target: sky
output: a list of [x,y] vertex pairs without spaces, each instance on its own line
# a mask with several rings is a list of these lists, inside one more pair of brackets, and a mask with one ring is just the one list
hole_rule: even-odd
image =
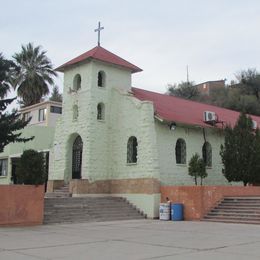
[[[189,68],[189,79],[198,83],[213,80],[227,79],[227,82],[235,78],[235,74],[242,70],[253,68],[260,70],[260,0],[169,0],[78,0],[11,0],[7,1],[0,0],[1,11],[0,20],[0,50],[6,58],[11,58],[13,54],[21,50],[21,46],[32,42],[35,46],[41,45],[43,50],[47,50],[47,55],[56,67],[96,46],[97,42],[97,35],[94,30],[100,20],[105,29],[101,32],[101,46],[143,69],[143,72],[133,74],[132,86],[158,92],[165,93],[168,84],[178,83],[186,80],[187,64]],[[62,92],[62,73],[59,73],[56,83]]]

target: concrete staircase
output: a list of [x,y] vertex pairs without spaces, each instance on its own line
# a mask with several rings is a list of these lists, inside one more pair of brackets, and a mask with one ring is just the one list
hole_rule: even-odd
[[237,223],[260,224],[260,197],[225,197],[219,204],[219,205],[210,211],[202,220],[207,221],[218,222]]
[[110,197],[49,197],[45,198],[44,213],[44,224],[65,223],[91,222],[106,221],[122,220],[139,219],[145,218],[145,216],[125,199],[118,197]]
[[45,198],[58,198],[71,197],[71,194],[69,192],[69,185],[65,185],[59,188],[54,190],[54,192],[46,193],[45,194]]

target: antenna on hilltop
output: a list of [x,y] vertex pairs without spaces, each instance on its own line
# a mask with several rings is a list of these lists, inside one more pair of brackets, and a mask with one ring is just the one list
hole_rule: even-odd
[[186,68],[187,76],[187,81],[189,84],[189,69],[187,64]]

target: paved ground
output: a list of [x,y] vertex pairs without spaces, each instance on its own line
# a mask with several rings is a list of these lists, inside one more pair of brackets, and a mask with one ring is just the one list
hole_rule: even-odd
[[0,259],[7,260],[61,259],[65,260],[67,259],[78,260],[82,259],[101,260],[118,260],[154,259],[169,260],[190,259],[194,260],[199,259],[248,260],[255,259],[260,260],[260,226],[255,225],[215,223],[203,222],[166,222],[155,220],[138,220],[134,221],[125,221],[94,223],[51,225],[22,228],[0,228]]

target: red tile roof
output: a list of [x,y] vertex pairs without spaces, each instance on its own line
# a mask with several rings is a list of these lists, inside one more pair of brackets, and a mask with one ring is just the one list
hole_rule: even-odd
[[[240,114],[240,113],[235,111],[215,106],[197,102],[183,99],[165,94],[161,94],[141,89],[136,88],[132,88],[133,95],[138,99],[144,101],[144,100],[153,102],[154,106],[155,115],[164,120],[171,122],[181,123],[190,125],[194,125],[204,127],[212,127],[211,125],[204,122],[203,119],[203,111],[209,111],[217,113],[218,120],[225,125],[229,124],[232,126],[234,126]],[[260,127],[260,117],[256,116],[251,116],[251,118],[257,122],[258,127]],[[222,128],[224,126],[220,123],[217,123],[214,127]]]
[[69,67],[70,66],[84,61],[87,60],[93,59],[109,63],[123,67],[130,70],[133,73],[142,71],[143,70],[125,60],[114,54],[103,48],[99,46],[96,46],[96,47],[90,50],[71,60],[67,62],[61,66],[56,69],[58,71],[64,72],[65,68]]

